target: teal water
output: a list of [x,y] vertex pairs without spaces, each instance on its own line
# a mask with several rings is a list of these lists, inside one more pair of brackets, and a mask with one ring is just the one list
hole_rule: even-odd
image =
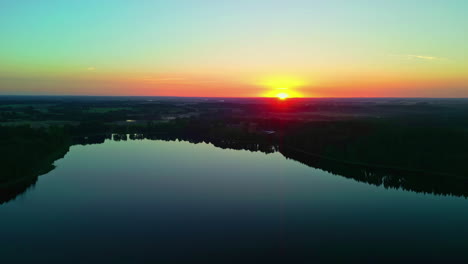
[[279,153],[266,154],[259,152],[221,149],[209,144],[197,144],[148,140],[119,142],[107,140],[104,144],[72,147],[64,158],[55,162],[56,169],[40,177],[36,185],[14,200],[0,206],[0,262],[5,263],[152,263],[191,262],[200,261],[222,263],[268,262],[301,263],[339,261],[371,262],[396,261],[461,261],[468,257],[468,201],[464,198],[423,194],[368,185],[322,171],[285,158]]

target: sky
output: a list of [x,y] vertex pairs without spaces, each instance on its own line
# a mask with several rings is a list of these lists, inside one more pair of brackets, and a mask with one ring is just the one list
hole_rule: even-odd
[[468,97],[468,0],[283,0],[84,0],[76,1],[54,0],[0,0],[0,94],[55,95],[122,95],[239,97],[275,96],[280,93],[300,97]]

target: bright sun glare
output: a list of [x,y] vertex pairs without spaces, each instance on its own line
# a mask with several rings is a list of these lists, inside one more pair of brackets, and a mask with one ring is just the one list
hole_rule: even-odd
[[267,97],[272,97],[277,98],[280,100],[285,100],[289,98],[303,97],[297,90],[297,88],[307,85],[305,82],[295,78],[287,77],[275,77],[266,79],[259,83],[262,86],[267,87],[271,90],[264,93],[262,96]]
[[283,100],[287,99],[289,96],[287,93],[281,92],[283,93],[278,93],[276,96],[278,99]]

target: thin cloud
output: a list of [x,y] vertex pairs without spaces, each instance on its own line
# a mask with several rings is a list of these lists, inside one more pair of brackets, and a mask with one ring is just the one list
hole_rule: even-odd
[[416,55],[407,55],[408,60],[409,59],[413,59],[428,60],[432,61],[433,60],[442,60],[445,58],[441,58],[432,56]]
[[189,85],[194,84],[199,84],[203,83],[208,84],[212,83],[216,83],[220,82],[216,80],[211,80],[195,79],[179,77],[163,77],[157,78],[147,76],[149,77],[145,77],[141,80],[148,82],[148,83],[161,84],[185,84]]
[[391,56],[409,60],[414,60],[431,61],[436,61],[447,60],[447,58],[438,57],[434,56],[424,55],[404,54],[406,55],[391,55]]

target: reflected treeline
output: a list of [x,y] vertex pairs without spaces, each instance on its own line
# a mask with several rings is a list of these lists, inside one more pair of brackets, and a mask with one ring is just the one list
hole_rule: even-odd
[[137,140],[152,140],[175,141],[184,141],[195,144],[204,143],[211,144],[222,149],[245,150],[253,152],[274,153],[279,151],[279,146],[273,143],[271,139],[263,142],[259,142],[241,141],[243,140],[216,137],[210,136],[202,136],[194,134],[193,135],[180,133],[176,134],[140,134],[137,133],[133,134],[106,134],[82,137],[73,137],[73,144],[78,145],[84,145],[101,144],[108,140],[118,141]]
[[287,158],[297,161],[310,167],[317,168],[333,174],[341,176],[361,182],[378,186],[382,186],[388,189],[399,189],[421,193],[440,195],[447,195],[468,197],[468,179],[454,175],[446,175],[424,171],[400,169],[395,168],[352,163],[331,159],[283,144],[281,146],[274,140],[270,140],[266,142],[258,143],[220,137],[193,135],[180,133],[176,135],[162,134],[151,134],[147,135],[141,134],[126,134],[102,135],[99,143],[103,142],[107,139],[111,139],[115,141],[130,140],[143,140],[184,141],[196,144],[201,143],[213,144],[216,147],[224,149],[245,150],[254,152],[273,153],[278,152]]
[[95,134],[97,135],[81,136],[77,137],[73,137],[72,140],[73,145],[81,145],[85,146],[86,145],[101,144],[105,142],[105,140],[110,139],[112,139],[112,135],[110,134]]
[[151,134],[153,135],[144,136],[145,139],[153,140],[176,141],[186,141],[194,144],[205,143],[214,145],[214,146],[222,149],[245,150],[253,152],[275,153],[279,150],[278,146],[273,144],[271,141],[261,142],[252,142],[233,139],[221,137],[205,136],[187,135],[181,134],[177,135],[159,134]]
[[[27,127],[0,127],[0,164],[2,171],[0,178],[0,204],[13,199],[36,184],[37,177],[52,170],[54,161],[64,156],[72,145],[102,144],[107,140],[119,141],[144,140],[185,141],[192,143],[207,143],[219,148],[268,153],[279,152],[287,158],[300,162],[306,165],[361,182],[383,187],[439,195],[468,196],[468,181],[464,174],[466,167],[459,163],[447,169],[447,173],[438,172],[446,166],[452,166],[454,158],[445,160],[434,154],[430,155],[429,162],[436,163],[428,167],[438,170],[420,170],[423,164],[412,160],[425,155],[417,153],[428,152],[428,148],[414,148],[416,139],[406,155],[397,155],[388,147],[382,147],[370,140],[363,142],[361,138],[354,138],[357,133],[334,124],[335,128],[315,128],[314,132],[307,132],[308,137],[287,131],[283,135],[251,134],[238,131],[234,133],[227,129],[205,130],[189,129],[185,127],[159,132],[155,129],[141,133],[111,133],[74,134],[64,129],[53,128],[45,129],[34,129]],[[357,131],[363,135],[372,135],[366,127],[357,126]],[[390,142],[398,147],[408,145],[400,138],[401,143]],[[460,149],[452,153],[464,158]],[[375,162],[374,155],[384,162],[379,163]],[[363,154],[368,152],[373,156],[368,158]],[[307,129],[302,128],[298,131],[305,133]],[[360,162],[359,158],[364,161],[368,160],[373,162]],[[406,167],[398,166],[407,163]],[[386,135],[382,131],[381,138]],[[424,141],[426,136],[420,136]],[[317,137],[310,137],[315,133]],[[388,167],[387,164],[396,164]],[[334,132],[334,129],[341,133]]]
[[364,165],[351,164],[328,159],[321,157],[290,147],[283,147],[280,152],[287,158],[294,160],[311,167],[318,168],[333,174],[341,176],[361,182],[378,186],[383,186],[388,189],[399,189],[421,193],[440,195],[447,195],[468,197],[468,180],[465,178],[448,175],[434,174],[429,172],[404,170],[380,167],[375,167]]

